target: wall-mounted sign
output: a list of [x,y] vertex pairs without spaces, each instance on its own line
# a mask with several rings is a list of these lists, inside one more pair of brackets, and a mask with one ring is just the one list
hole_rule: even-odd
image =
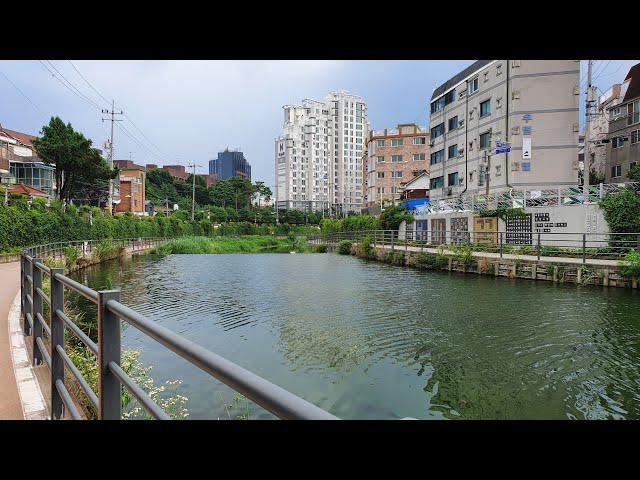
[[525,245],[532,245],[532,214],[528,214],[520,215],[510,215],[505,217],[506,237],[506,244]]
[[531,142],[531,137],[523,137],[522,146],[522,158],[525,159],[531,159],[531,151],[532,147]]

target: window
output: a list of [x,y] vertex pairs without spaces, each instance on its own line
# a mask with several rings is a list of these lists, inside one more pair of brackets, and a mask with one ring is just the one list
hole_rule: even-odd
[[444,159],[444,149],[443,149],[436,152],[431,153],[430,164],[433,165],[441,163]]
[[640,138],[640,130],[636,130],[632,132],[631,133],[631,144],[634,144],[639,142]]
[[444,123],[441,123],[431,129],[431,138],[434,139],[444,134]]
[[392,155],[392,162],[402,162],[403,160],[403,156],[401,155]]
[[384,178],[384,173],[386,172],[380,171],[378,172],[377,173],[377,178]]
[[380,194],[384,194],[385,192],[384,187],[378,187],[377,192]]
[[377,163],[384,163],[385,159],[384,161],[384,156],[377,156]]
[[392,139],[392,146],[399,146],[403,145],[403,139],[399,138],[401,139]]
[[613,137],[611,140],[612,147],[613,149],[622,148],[624,144],[624,142],[623,137]]
[[376,146],[379,147],[384,147],[385,145],[385,140],[381,139],[383,140],[377,140],[376,142]]
[[630,162],[630,170],[634,168],[635,166],[636,168],[637,163],[638,162]]
[[430,180],[430,189],[434,189],[441,188],[444,186],[444,178],[445,177],[441,176],[440,177],[432,178]]
[[413,161],[422,161],[426,160],[426,155],[425,153],[421,153],[419,154],[413,154]]
[[454,158],[454,157],[458,156],[458,145],[456,144],[448,147],[448,159]]
[[446,93],[444,97],[445,99],[445,105],[448,105],[454,101],[455,101],[456,96],[456,92],[455,89],[452,89],[452,90]]
[[611,166],[611,177],[620,177],[622,173],[621,169],[621,165]]
[[459,177],[458,172],[456,172],[448,174],[448,186],[455,186],[459,184]]
[[491,100],[490,99],[480,103],[480,117],[484,117],[485,116],[490,115],[490,104]]
[[445,100],[444,96],[436,100],[431,103],[431,113],[434,113],[444,108],[445,104]]
[[458,116],[454,116],[448,120],[448,127],[449,131],[453,130],[458,128],[459,124],[458,120]]
[[413,144],[416,145],[425,145],[426,143],[426,137],[415,137],[413,140]]
[[480,149],[486,149],[490,148],[490,132],[486,132],[486,133],[480,135]]
[[471,94],[478,90],[478,77],[477,77],[468,82],[468,93]]
[[393,171],[392,174],[392,178],[402,178],[403,176],[403,171]]
[[627,105],[628,115],[627,124],[630,125],[640,122],[640,99]]

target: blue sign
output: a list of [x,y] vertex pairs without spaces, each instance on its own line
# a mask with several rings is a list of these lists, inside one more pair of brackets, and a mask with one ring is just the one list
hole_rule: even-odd
[[532,120],[532,115],[530,113],[526,113],[528,114],[523,115],[522,119],[525,121],[528,121]]
[[531,166],[530,162],[523,162],[522,165],[522,170],[525,171],[530,171],[530,166]]
[[496,148],[495,150],[495,154],[499,154],[512,152],[511,151],[511,146],[504,148]]
[[523,126],[523,134],[526,135],[531,135],[532,129],[532,127],[528,125],[524,125],[526,126]]

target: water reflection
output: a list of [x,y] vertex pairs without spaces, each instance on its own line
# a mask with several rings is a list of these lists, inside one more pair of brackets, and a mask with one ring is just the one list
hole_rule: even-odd
[[[105,286],[107,278],[122,288],[122,301],[153,319],[343,418],[640,418],[640,397],[638,293],[626,290],[578,287],[431,272],[421,272],[328,254],[298,255],[174,255],[162,258],[142,257],[121,263],[113,262],[88,269],[79,274],[92,285]],[[220,418],[225,412],[216,394],[233,395],[216,382],[130,328],[126,331],[124,344],[144,349],[144,361],[153,362],[158,379],[184,378],[183,393],[191,398],[192,418]],[[252,418],[269,416],[257,409]]]

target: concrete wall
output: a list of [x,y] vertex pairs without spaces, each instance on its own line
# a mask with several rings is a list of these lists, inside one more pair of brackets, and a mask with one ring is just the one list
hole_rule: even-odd
[[[525,207],[525,214],[531,214],[532,245],[537,245],[537,233],[540,233],[540,241],[542,245],[570,247],[578,248],[582,246],[582,236],[577,234],[587,233],[586,246],[590,247],[607,246],[607,234],[609,230],[603,212],[598,205],[574,205],[547,208],[533,207]],[[456,229],[451,225],[465,223],[456,219],[467,219],[468,230],[470,234],[474,233],[474,218],[479,216],[471,212],[453,212],[435,214],[424,216],[415,216],[415,221],[407,228],[411,231],[420,229],[417,222],[427,220],[427,230],[428,240],[432,239],[432,220],[445,219],[446,243],[454,241],[451,231]],[[498,219],[498,231],[506,233],[503,237],[504,243],[517,244],[507,239],[506,232],[512,231],[503,220]],[[404,233],[406,228],[403,223],[399,232],[400,238],[404,238]],[[473,239],[473,234],[469,238]]]

